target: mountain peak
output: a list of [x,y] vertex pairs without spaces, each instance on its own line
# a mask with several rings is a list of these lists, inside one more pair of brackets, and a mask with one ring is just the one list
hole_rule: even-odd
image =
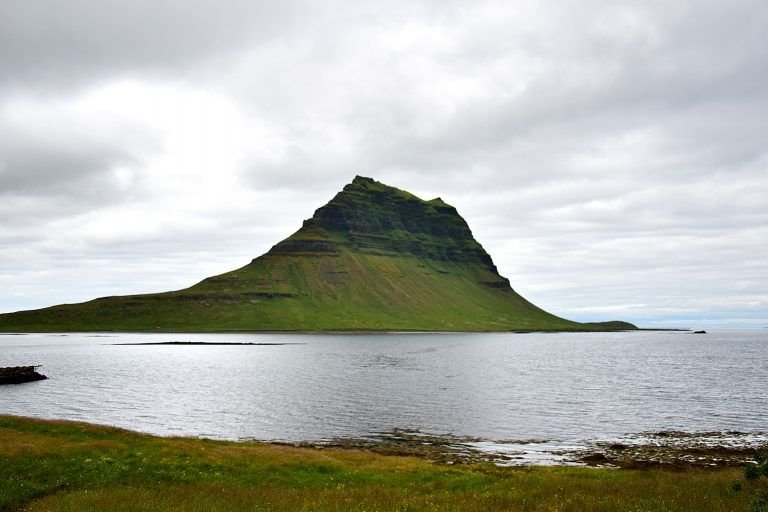
[[335,252],[342,246],[355,252],[390,256],[407,255],[434,260],[458,262],[476,262],[497,276],[497,288],[509,288],[508,281],[499,275],[489,255],[474,238],[468,225],[454,207],[437,198],[427,202],[410,193],[384,184],[367,177],[356,176],[352,182],[347,185],[327,204],[316,210],[312,218],[305,220],[301,229],[272,248],[271,254],[306,254]]
[[376,196],[388,195],[397,196],[405,199],[422,201],[420,198],[406,191],[382,183],[372,178],[356,175],[350,183],[344,186],[342,190],[339,194],[343,194],[347,192],[367,193]]
[[363,185],[361,184],[377,183],[372,178],[356,175],[351,183],[354,184]]

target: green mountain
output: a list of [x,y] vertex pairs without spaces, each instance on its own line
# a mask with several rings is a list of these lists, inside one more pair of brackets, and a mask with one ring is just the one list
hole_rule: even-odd
[[240,269],[206,279],[187,289],[164,293],[100,298],[89,302],[0,315],[1,331],[272,331],[377,330],[452,331],[615,330],[635,328],[625,323],[582,324],[559,318],[531,304],[513,290],[455,209],[438,198],[426,202],[404,191],[358,176],[312,217],[298,231]]

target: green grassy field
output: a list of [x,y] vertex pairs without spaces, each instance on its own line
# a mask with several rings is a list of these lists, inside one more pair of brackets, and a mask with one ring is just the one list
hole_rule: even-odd
[[59,306],[42,310],[0,315],[0,329],[58,331],[107,330],[222,331],[245,330],[409,330],[471,331],[508,330],[587,330],[583,325],[556,317],[530,304],[513,291],[478,285],[479,281],[492,278],[486,270],[469,263],[438,262],[410,257],[393,257],[358,253],[342,248],[334,256],[293,257],[265,256],[238,270],[206,280],[195,286],[181,291],[150,295],[105,298],[81,304]]
[[656,470],[637,471],[581,468],[502,468],[486,464],[441,466],[416,458],[385,456],[352,450],[310,449],[248,442],[239,443],[181,438],[159,438],[112,428],[75,423],[0,416],[0,510],[61,511],[231,511],[235,510],[346,511],[615,511],[650,512],[747,510],[752,497],[748,489],[735,491],[730,484],[742,474],[738,469],[672,471]]

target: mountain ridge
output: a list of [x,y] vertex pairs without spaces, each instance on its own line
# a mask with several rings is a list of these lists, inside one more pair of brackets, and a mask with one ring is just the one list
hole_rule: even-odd
[[0,315],[0,331],[98,331],[107,330],[140,331],[538,331],[543,330],[566,331],[622,330],[635,328],[630,324],[618,322],[584,324],[562,319],[535,306],[514,291],[508,279],[500,275],[491,257],[473,237],[470,227],[454,207],[437,198],[425,201],[410,193],[358,175],[291,235],[241,268],[205,279],[184,290],[152,294],[106,297],[82,303]]

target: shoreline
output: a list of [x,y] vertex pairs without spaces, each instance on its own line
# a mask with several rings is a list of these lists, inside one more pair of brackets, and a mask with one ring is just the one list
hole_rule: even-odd
[[685,512],[746,510],[760,490],[748,483],[735,486],[734,481],[744,478],[741,468],[723,466],[710,468],[661,466],[618,469],[587,467],[505,467],[482,462],[461,464],[434,463],[417,456],[385,455],[359,449],[293,447],[274,443],[216,441],[184,437],[160,437],[79,422],[47,420],[0,415],[0,510],[61,511],[91,510],[124,512],[130,510],[283,511],[313,510],[322,511],[376,510],[380,512],[492,510],[557,510],[562,512],[640,510],[651,512]]
[[87,330],[65,331],[61,330],[39,331],[0,331],[0,336],[20,336],[38,334],[83,334],[88,335],[105,333],[110,334],[287,334],[344,335],[367,334],[422,334],[427,335],[436,334],[535,334],[539,333],[552,334],[564,333],[568,334],[593,333],[622,333],[645,332],[688,332],[693,333],[694,329],[682,328],[636,328],[638,329],[614,330],[505,330],[500,331],[490,330],[462,331],[448,330],[444,331],[432,330],[366,330],[360,329],[338,330],[213,330],[209,331],[165,330]]
[[83,421],[0,414],[0,419],[7,418],[14,420],[77,426],[93,429],[107,429],[160,440],[166,439],[195,440],[216,443],[233,443],[244,446],[255,444],[264,446],[287,447],[317,451],[338,450],[352,452],[362,452],[383,456],[414,457],[436,465],[456,465],[491,464],[498,467],[588,467],[606,469],[629,469],[640,470],[663,469],[681,470],[690,469],[707,470],[740,467],[751,459],[757,449],[768,445],[768,433],[723,431],[699,432],[665,431],[630,434],[609,438],[578,441],[561,441],[540,439],[500,440],[425,433],[417,430],[399,429],[359,437],[337,438],[309,441],[293,441],[250,438],[229,439],[190,435],[159,435],[117,426]]
[[381,455],[414,456],[433,463],[446,465],[488,463],[503,467],[585,467],[646,470],[653,469],[699,469],[704,470],[741,466],[752,459],[757,448],[768,444],[768,435],[763,433],[721,432],[687,432],[665,431],[625,435],[610,439],[600,439],[571,442],[544,440],[525,440],[493,441],[480,438],[463,438],[446,435],[434,435],[410,430],[396,430],[362,438],[341,438],[318,442],[276,442],[281,445],[322,449],[328,448],[362,450]]

